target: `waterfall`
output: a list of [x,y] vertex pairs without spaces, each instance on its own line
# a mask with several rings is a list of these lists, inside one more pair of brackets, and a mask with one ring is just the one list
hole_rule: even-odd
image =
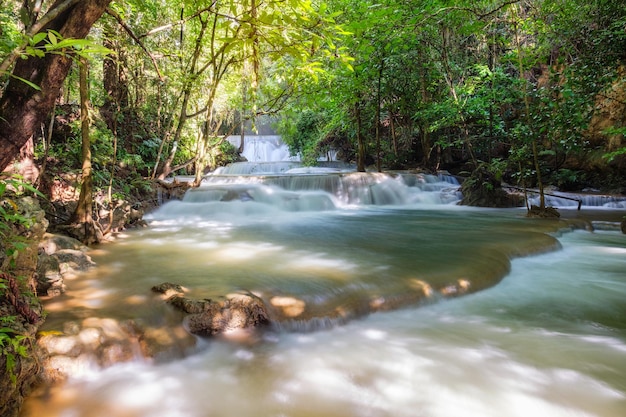
[[[622,196],[597,194],[560,192],[556,191],[545,195],[545,201],[547,206],[562,208],[577,208],[579,204],[583,207],[593,207],[613,209],[626,209],[626,197]],[[536,193],[529,196],[529,203],[535,205],[539,205],[539,195]]]
[[[393,206],[445,204],[453,204],[460,200],[459,184],[455,177],[445,174],[434,175],[426,173],[405,171],[391,172],[356,172],[354,165],[338,161],[320,161],[316,167],[303,166],[298,157],[290,156],[286,145],[279,136],[245,136],[244,155],[248,161],[229,164],[205,176],[200,187],[188,191],[181,202],[176,202],[160,211],[160,215],[173,216],[177,213],[195,218],[211,218],[215,216],[231,216],[270,215],[282,212],[324,211],[369,206]],[[227,139],[235,146],[239,146],[240,136],[231,136]]]
[[[295,161],[299,160],[299,156],[291,156],[288,146],[282,140],[281,136],[277,135],[244,135],[244,150],[241,156],[245,157],[248,162],[266,162],[289,161]],[[241,142],[241,136],[227,136],[227,140],[234,146],[238,148]]]
[[[286,212],[314,212],[372,206],[438,205],[456,203],[461,197],[458,184],[454,177],[421,173],[371,173],[349,172],[331,168],[317,169],[300,173],[300,168],[296,168],[294,173],[287,169],[294,163],[242,163],[205,177],[200,187],[188,190],[181,202],[173,202],[159,211],[160,216],[172,217],[185,216],[192,218],[209,219],[238,216],[247,217],[255,215],[274,216]],[[221,172],[236,172],[228,175]]]
[[[249,162],[268,162],[291,161],[300,161],[300,155],[291,155],[289,148],[280,135],[244,135],[244,150],[241,155]],[[317,161],[336,161],[337,151],[331,149],[319,157]],[[241,141],[241,136],[235,135],[227,136],[227,139],[234,147],[239,148]]]
[[[256,162],[232,165],[205,177],[200,188],[189,190],[182,201],[170,201],[146,217],[150,226],[127,231],[118,241],[90,253],[98,267],[72,278],[65,295],[44,301],[49,315],[41,330],[42,338],[49,338],[47,367],[69,374],[65,385],[46,387],[31,398],[21,417],[109,416],[166,417],[247,416],[414,417],[416,413],[431,417],[623,416],[626,409],[626,288],[623,271],[626,242],[618,229],[569,232],[579,221],[523,218],[519,210],[451,207],[442,211],[440,206],[460,198],[455,177],[415,172],[356,172],[348,166],[302,167],[295,161]],[[266,327],[230,332],[210,339],[191,337],[180,314],[150,289],[164,282],[178,284],[192,300],[219,300],[230,294],[251,293],[263,300],[273,323]],[[602,210],[602,219],[613,223],[622,217],[623,210]]]

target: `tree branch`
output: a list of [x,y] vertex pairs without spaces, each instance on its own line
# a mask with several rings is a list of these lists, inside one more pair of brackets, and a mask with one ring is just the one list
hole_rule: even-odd
[[171,173],[172,173],[184,168],[185,168],[194,163],[198,158],[199,157],[195,156],[181,164],[171,168],[170,174]]
[[0,63],[0,75],[4,74],[9,68],[20,56],[25,47],[28,46],[29,40],[49,23],[61,14],[79,2],[79,0],[66,0],[46,13],[41,19],[34,23],[32,27],[25,33],[26,40],[21,44],[12,50],[10,54]]
[[465,11],[475,15],[478,19],[482,19],[491,15],[495,13],[505,7],[509,5],[518,3],[522,0],[507,0],[493,9],[489,11],[482,13],[478,12],[477,10],[469,7],[458,7],[460,6],[445,7],[441,8],[435,12],[424,17],[421,21],[413,26],[420,26],[430,19],[435,17],[443,13],[446,13],[452,11]]
[[191,114],[185,113],[185,117],[188,118],[192,118],[196,117],[205,112],[206,112],[207,108],[207,106],[206,106],[201,109]]
[[140,46],[149,57],[159,77],[160,81],[164,81],[164,77],[161,73],[155,58],[141,41],[134,33],[130,27],[124,22],[122,18],[117,12],[110,8],[106,8],[106,12],[116,20],[133,40]]
[[216,1],[213,1],[208,7],[201,9],[197,11],[193,14],[186,18],[178,21],[154,28],[143,34],[138,37],[140,38],[144,38],[159,32],[170,29],[173,27],[184,24],[188,21],[193,19],[198,16],[207,11],[212,11],[213,6],[215,5]]

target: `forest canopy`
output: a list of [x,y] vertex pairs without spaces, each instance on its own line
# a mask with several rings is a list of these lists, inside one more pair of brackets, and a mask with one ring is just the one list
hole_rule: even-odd
[[1,1],[0,74],[3,79],[0,104],[0,147],[3,167],[12,167],[34,181],[46,169],[81,170],[82,158],[79,116],[79,66],[88,65],[89,133],[95,188],[117,183],[121,189],[132,179],[164,178],[174,172],[200,175],[237,158],[238,151],[224,137],[255,131],[260,124],[270,124],[308,165],[332,149],[340,159],[356,164],[358,170],[409,169],[444,170],[467,175],[481,165],[506,182],[542,187],[544,182],[565,189],[602,188],[623,192],[626,119],[626,11],[621,3],[607,0],[496,0],[464,1],[351,0],[115,1],[105,0]]

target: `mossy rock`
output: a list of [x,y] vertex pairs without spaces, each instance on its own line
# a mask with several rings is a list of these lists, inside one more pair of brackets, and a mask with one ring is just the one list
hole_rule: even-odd
[[472,175],[463,182],[461,189],[463,198],[459,204],[470,206],[500,208],[520,207],[524,205],[523,196],[508,193],[502,188],[501,181],[484,165],[480,165],[472,174]]

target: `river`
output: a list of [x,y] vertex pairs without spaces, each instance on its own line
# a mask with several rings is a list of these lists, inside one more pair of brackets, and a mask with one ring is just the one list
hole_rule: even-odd
[[[238,291],[251,291],[266,300],[278,297],[296,300],[301,309],[244,339],[221,337],[195,340],[194,346],[150,360],[138,359],[105,367],[85,367],[63,384],[30,397],[21,417],[253,417],[357,417],[517,417],[623,417],[626,413],[626,236],[613,227],[625,211],[604,209],[582,211],[563,209],[565,220],[526,219],[524,210],[480,209],[454,206],[446,178],[420,177],[427,186],[402,191],[395,176],[384,179],[373,175],[362,192],[354,189],[363,179],[298,191],[274,184],[285,179],[276,177],[264,185],[256,181],[218,181],[185,201],[168,203],[150,217],[150,227],[128,232],[117,241],[92,253],[98,267],[70,282],[67,294],[49,301],[46,329],[63,331],[64,323],[94,318],[137,321],[148,325],[164,319],[170,309],[150,292],[150,287],[165,281],[183,284],[192,298],[212,298]],[[604,219],[590,232],[589,218]],[[380,197],[380,190],[392,191],[392,196]]]

